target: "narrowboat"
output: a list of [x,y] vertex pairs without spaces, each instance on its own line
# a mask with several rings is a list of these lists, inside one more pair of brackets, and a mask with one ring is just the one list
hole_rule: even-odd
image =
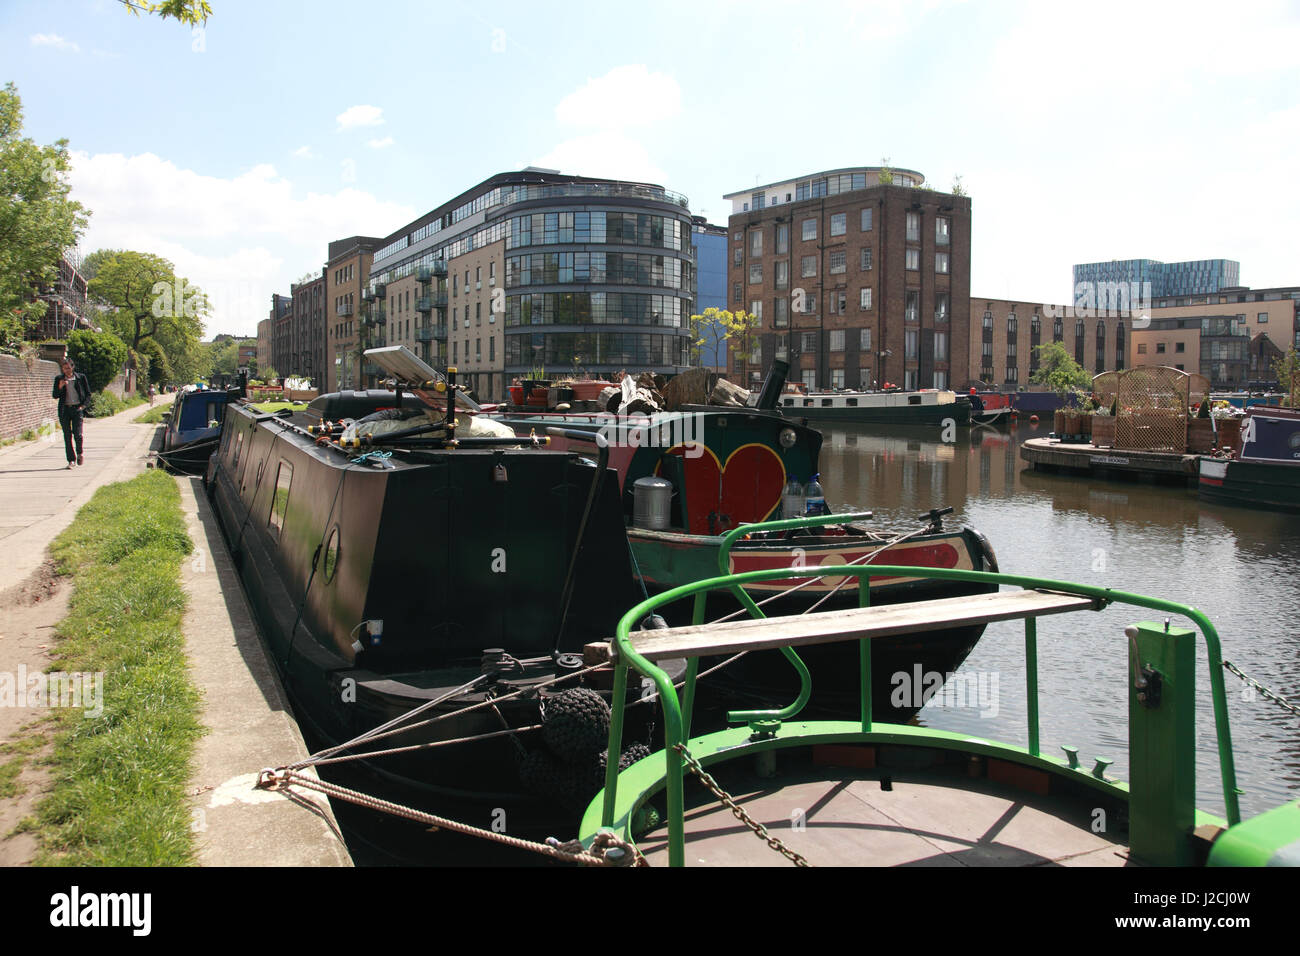
[[221,435],[223,418],[228,405],[241,399],[244,394],[242,387],[228,390],[192,389],[179,392],[165,421],[160,458],[170,468],[181,473],[202,474]]
[[[588,455],[545,449],[544,440],[521,442],[504,430],[485,435],[444,399],[457,391],[452,370],[439,391],[365,391],[322,395],[301,411],[266,414],[246,404],[231,404],[204,480],[245,589],[304,734],[328,752],[345,745],[344,757],[397,748],[365,764],[414,805],[442,810],[502,808],[516,821],[546,811],[520,777],[524,763],[539,747],[539,715],[583,683],[582,645],[607,638],[622,611],[637,599],[616,483]],[[407,366],[372,350],[366,358],[404,371]]]
[[[820,520],[775,528],[756,526],[791,514],[783,494],[791,478],[805,483],[817,473],[822,433],[783,414],[774,401],[783,384],[783,363],[776,364],[753,408],[687,405],[669,413],[630,416],[511,412],[500,418],[519,435],[541,434],[551,425],[605,437],[610,446],[610,461],[618,476],[637,585],[646,594],[657,594],[716,574],[785,567],[829,567],[870,563],[985,571],[998,569],[996,554],[986,538],[972,528],[944,529],[942,507],[920,516],[912,527],[874,528],[869,515],[820,515]],[[800,614],[817,606],[839,608],[857,605],[857,594],[838,576],[812,580],[774,579],[754,582],[745,591],[771,615]],[[892,667],[907,668],[921,662],[927,671],[953,672],[975,646],[984,628],[977,626],[933,631],[885,642],[881,651]],[[793,679],[779,653],[751,655],[720,674],[720,683],[757,696],[784,695]],[[974,593],[964,582],[922,580],[904,575],[875,580],[871,601],[887,603]],[[823,674],[818,699],[837,707],[833,692],[845,689],[842,647],[814,650],[811,663]],[[708,600],[711,618],[737,611],[737,602],[729,595],[715,595]],[[679,622],[689,609],[670,606],[666,620]]]
[[1199,459],[1198,493],[1202,500],[1300,514],[1300,411],[1273,406],[1256,405],[1248,408],[1240,426],[1241,453],[1236,459],[1204,456]]
[[970,402],[948,390],[923,390],[919,391],[876,391],[872,392],[848,391],[783,394],[780,399],[780,409],[788,418],[842,424],[928,425],[944,426],[950,423],[964,427],[972,423]]

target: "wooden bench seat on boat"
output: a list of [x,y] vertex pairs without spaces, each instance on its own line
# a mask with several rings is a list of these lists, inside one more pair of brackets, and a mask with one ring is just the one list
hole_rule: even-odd
[[[833,643],[847,640],[868,639],[999,621],[1030,618],[1085,609],[1100,610],[1105,601],[1073,594],[1040,590],[1018,590],[791,616],[733,621],[634,632],[630,635],[635,651],[650,661],[729,654],[743,651]],[[611,655],[612,644],[588,645],[587,659],[590,664],[604,650],[605,660]]]

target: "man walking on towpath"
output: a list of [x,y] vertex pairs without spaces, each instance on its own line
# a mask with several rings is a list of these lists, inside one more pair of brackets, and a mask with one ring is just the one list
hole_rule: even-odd
[[58,401],[59,421],[63,431],[68,470],[84,462],[83,447],[83,406],[89,401],[91,393],[86,375],[75,371],[72,361],[66,357],[60,362],[61,374],[55,378],[52,394]]

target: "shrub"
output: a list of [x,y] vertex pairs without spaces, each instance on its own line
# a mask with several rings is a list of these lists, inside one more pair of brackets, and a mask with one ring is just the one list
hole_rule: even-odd
[[67,335],[67,350],[78,371],[86,373],[92,392],[100,392],[110,384],[121,371],[128,355],[127,345],[114,334],[108,332],[98,333],[82,330],[74,330]]
[[94,418],[111,416],[127,408],[127,404],[116,396],[108,392],[96,392],[91,397],[84,410],[86,416]]

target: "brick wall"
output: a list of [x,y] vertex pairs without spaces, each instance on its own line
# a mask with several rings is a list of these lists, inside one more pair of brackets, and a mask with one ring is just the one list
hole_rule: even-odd
[[8,355],[0,355],[0,440],[19,436],[26,429],[34,430],[46,423],[54,423],[57,427],[57,401],[51,397],[53,382],[59,372],[58,364],[50,361],[33,360],[30,369],[24,360]]

